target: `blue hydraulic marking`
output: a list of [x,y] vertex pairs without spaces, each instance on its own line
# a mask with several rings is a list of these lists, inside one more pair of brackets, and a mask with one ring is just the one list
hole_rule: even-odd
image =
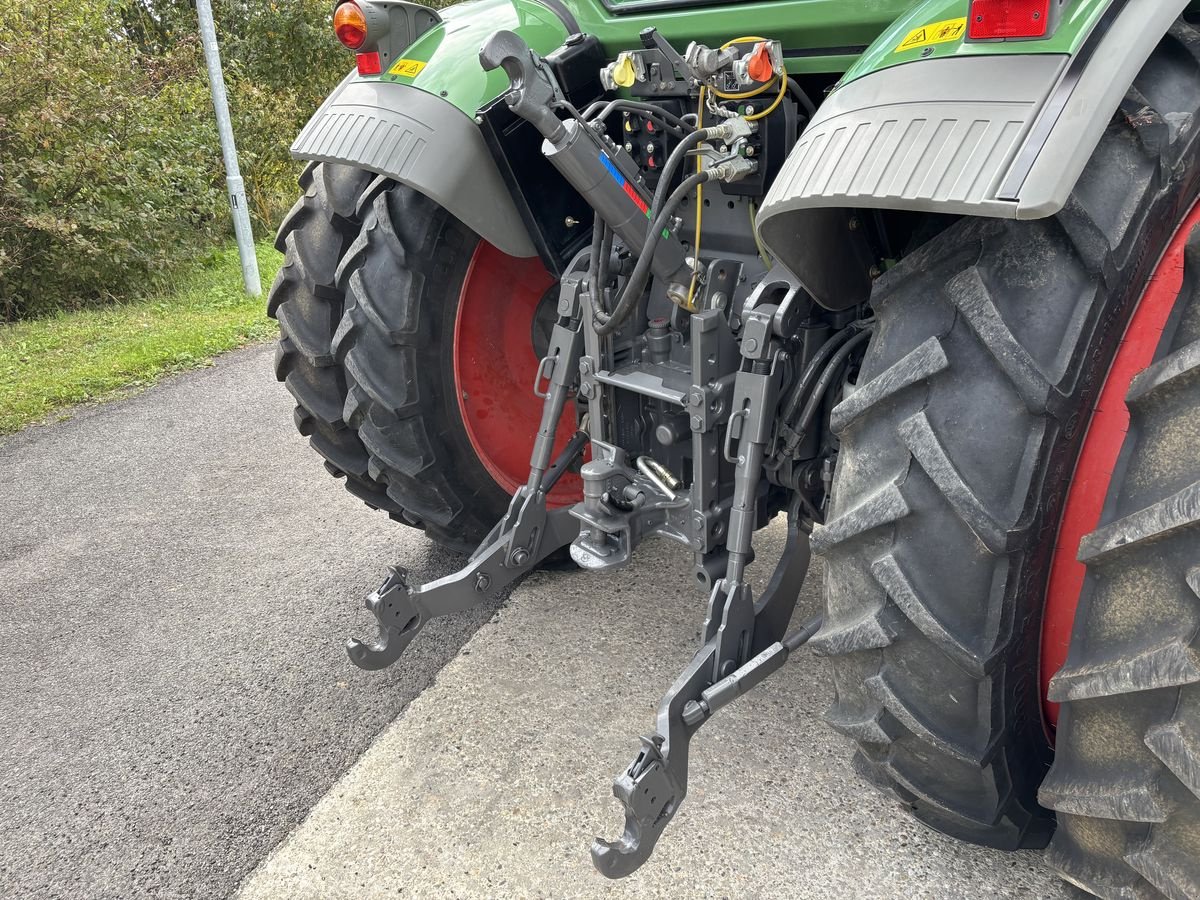
[[626,180],[610,159],[602,152],[600,155],[600,159],[604,166],[619,184],[624,186]]

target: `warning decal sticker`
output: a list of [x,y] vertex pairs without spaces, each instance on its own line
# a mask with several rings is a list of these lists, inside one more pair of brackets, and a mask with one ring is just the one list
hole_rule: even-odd
[[930,45],[952,41],[959,39],[963,36],[966,30],[966,18],[960,18],[932,23],[912,30],[896,48],[894,52],[900,52]]
[[414,78],[426,67],[426,62],[408,59],[399,59],[389,69],[389,74],[396,76]]

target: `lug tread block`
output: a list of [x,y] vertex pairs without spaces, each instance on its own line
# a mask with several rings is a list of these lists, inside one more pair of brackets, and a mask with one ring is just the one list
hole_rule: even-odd
[[1108,900],[1161,900],[1161,896],[1137,873],[1122,861],[1115,865],[1110,857],[1114,826],[1099,819],[1083,819],[1088,824],[1087,833],[1078,836],[1071,832],[1078,830],[1078,821],[1059,827],[1045,852],[1045,860],[1066,881],[1088,894]]
[[1047,412],[1053,392],[1053,387],[1032,356],[1019,342],[1002,317],[996,302],[977,268],[971,267],[953,278],[947,285],[947,294],[966,320],[981,342],[1004,372],[1031,413],[1040,416]]
[[877,609],[849,622],[823,624],[821,629],[808,643],[814,654],[825,656],[879,649],[890,645],[894,638],[893,631],[882,621],[883,609]]
[[1147,746],[1167,767],[1183,785],[1200,799],[1200,736],[1196,732],[1197,723],[1177,717],[1171,721],[1153,727],[1147,732],[1144,740]]
[[1175,848],[1155,846],[1153,831],[1145,846],[1125,855],[1125,861],[1147,881],[1170,900],[1194,900],[1200,896],[1200,862],[1194,854]]
[[895,720],[886,710],[876,709],[865,714],[836,703],[826,711],[824,716],[825,722],[839,732],[859,742],[866,744],[889,744],[903,732]]
[[936,435],[925,413],[921,412],[901,423],[898,429],[899,434],[917,462],[944,496],[959,517],[979,539],[991,554],[1002,555],[1008,548],[1008,532],[988,511],[985,505],[964,479]]
[[1156,362],[1135,377],[1127,394],[1127,402],[1131,404],[1143,403],[1162,390],[1200,377],[1200,341],[1195,341],[1163,359]]
[[328,330],[333,326],[325,321],[329,316],[325,302],[313,295],[306,285],[309,278],[306,274],[304,264],[297,255],[281,269],[280,279],[272,290],[276,303],[276,317],[292,341],[295,348],[311,367],[326,367],[334,365]]
[[436,478],[436,474],[431,471],[436,465],[436,457],[433,451],[423,423],[417,418],[407,418],[383,425],[368,420],[361,428],[368,449],[386,469],[411,479],[426,478]]
[[1090,781],[1073,782],[1052,772],[1044,781],[1039,791],[1039,799],[1042,805],[1060,812],[1095,818],[1144,823],[1159,823],[1167,819],[1167,807],[1161,793],[1153,783],[1154,773],[1149,773],[1149,779],[1142,778],[1125,785],[1104,781]]
[[325,426],[332,431],[343,431],[347,426],[342,416],[342,406],[338,401],[338,395],[341,390],[334,375],[328,370],[298,370],[286,377],[284,384],[295,400]]
[[1158,646],[1147,648],[1109,660],[1088,662],[1075,665],[1067,664],[1051,680],[1048,696],[1054,702],[1091,699],[1194,683],[1200,680],[1200,655],[1185,643],[1176,638]]
[[931,337],[883,372],[858,388],[834,408],[831,414],[831,430],[840,435],[855,421],[879,404],[905,389],[921,383],[949,366],[949,362],[938,337]]
[[349,280],[349,287],[356,299],[358,307],[376,329],[392,345],[398,344],[403,336],[415,334],[417,310],[412,302],[395,302],[400,299],[409,301],[424,285],[411,283],[420,280],[420,276],[405,270],[390,272],[385,279],[373,283],[387,285],[389,292],[394,292],[391,303],[372,295],[371,283],[364,280],[361,270],[355,270]]
[[910,510],[899,486],[894,483],[889,483],[855,507],[826,523],[815,526],[811,538],[814,552],[826,554],[844,542],[873,530],[893,523],[909,514]]
[[979,679],[987,675],[1000,655],[995,642],[988,642],[985,634],[983,643],[989,643],[985,648],[978,640],[969,642],[958,636],[934,614],[929,603],[920,596],[893,554],[889,553],[872,562],[871,571],[904,616],[932,642],[937,645],[966,671]]
[[991,745],[972,747],[943,732],[939,725],[922,717],[907,703],[903,700],[888,681],[886,670],[866,680],[867,693],[875,698],[890,715],[910,732],[945,755],[982,767],[990,760],[995,748]]
[[[392,419],[402,418],[412,410],[417,401],[415,384],[411,383],[412,362],[405,364],[405,357],[412,358],[412,348],[402,347],[400,357],[391,360],[387,371],[364,363],[365,353],[347,353],[344,363],[346,374],[379,409],[386,416]],[[339,328],[339,347],[343,346],[345,339],[354,340],[356,324],[361,326],[358,312],[352,309],[347,311]],[[349,325],[343,333],[340,328]]]
[[1185,488],[1143,509],[1096,529],[1081,541],[1078,557],[1080,561],[1091,564],[1100,562],[1120,551],[1126,551],[1142,543],[1164,538],[1180,530],[1200,523],[1200,480]]

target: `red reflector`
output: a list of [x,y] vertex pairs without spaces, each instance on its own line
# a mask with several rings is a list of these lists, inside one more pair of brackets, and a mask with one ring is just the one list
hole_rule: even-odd
[[972,39],[1021,38],[1035,38],[1045,36],[1048,24],[1050,0],[971,0],[968,35]]
[[369,52],[357,54],[357,67],[359,75],[378,75],[382,71],[380,54],[378,50]]

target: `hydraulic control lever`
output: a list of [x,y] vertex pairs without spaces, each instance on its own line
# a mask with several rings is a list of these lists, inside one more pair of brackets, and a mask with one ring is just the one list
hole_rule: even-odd
[[538,369],[534,392],[545,381],[542,417],[532,453],[529,480],[515,493],[508,511],[461,571],[425,585],[411,588],[405,570],[395,566],[379,589],[367,597],[366,605],[376,618],[379,633],[374,641],[349,640],[346,650],[354,664],[366,670],[381,669],[395,662],[428,620],[468,609],[511,584],[558,549],[571,543],[578,536],[579,522],[567,509],[550,510],[547,506],[547,496],[570,465],[582,455],[590,439],[584,431],[577,431],[556,459],[552,459],[555,436],[572,387],[578,376],[583,343],[581,317],[582,305],[579,279],[569,272],[562,281],[558,311],[559,319],[552,332],[548,352]]

